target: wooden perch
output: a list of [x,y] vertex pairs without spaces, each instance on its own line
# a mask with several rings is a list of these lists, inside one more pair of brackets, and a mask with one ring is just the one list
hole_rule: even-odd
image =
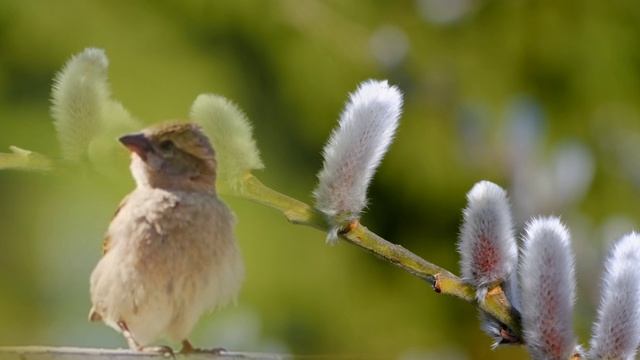
[[210,354],[187,354],[189,355],[176,354],[173,358],[169,355],[156,354],[152,353],[145,353],[119,349],[118,350],[68,347],[50,347],[29,346],[25,347],[0,347],[0,360],[131,360],[154,359],[199,360],[229,360],[233,359],[254,360],[281,360],[292,359],[292,356],[286,355],[255,353],[233,352],[227,352],[218,355]]

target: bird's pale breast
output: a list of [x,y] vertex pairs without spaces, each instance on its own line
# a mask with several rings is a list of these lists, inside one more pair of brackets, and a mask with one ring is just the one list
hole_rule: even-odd
[[175,192],[158,189],[138,188],[129,197],[109,226],[110,248],[92,274],[91,291],[94,307],[111,327],[118,321],[126,321],[134,337],[143,344],[164,336],[177,340],[185,339],[201,315],[208,310],[226,304],[234,298],[239,290],[243,275],[242,263],[233,234],[234,218],[230,211],[214,194],[190,192]]

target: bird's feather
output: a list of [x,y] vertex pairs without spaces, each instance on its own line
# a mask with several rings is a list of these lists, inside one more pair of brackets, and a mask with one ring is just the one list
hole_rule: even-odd
[[[108,232],[106,233],[103,239],[102,246],[102,252],[103,256],[107,254],[107,253],[111,248],[113,244],[112,245],[112,240]],[[120,203],[117,208],[112,217],[112,220],[115,219],[127,202],[130,196],[130,194],[128,194]]]

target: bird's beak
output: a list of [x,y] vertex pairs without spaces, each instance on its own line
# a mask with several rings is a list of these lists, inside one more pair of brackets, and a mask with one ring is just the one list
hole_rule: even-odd
[[142,133],[131,134],[125,135],[119,138],[119,140],[127,149],[136,154],[145,161],[147,156],[147,155],[152,149],[151,144],[146,136]]

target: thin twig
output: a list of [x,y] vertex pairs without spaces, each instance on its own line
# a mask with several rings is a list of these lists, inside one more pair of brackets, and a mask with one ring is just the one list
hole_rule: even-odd
[[[514,316],[509,302],[500,286],[490,289],[483,301],[477,302],[475,289],[447,270],[441,267],[429,262],[401,246],[390,242],[374,233],[358,222],[353,222],[346,225],[339,234],[341,238],[377,256],[430,283],[436,292],[454,296],[466,301],[472,303],[504,324],[516,335],[520,335],[520,327],[519,320]],[[325,232],[329,230],[329,226],[322,214],[307,204],[298,200],[285,195],[265,185],[252,174],[248,174],[243,180],[239,195],[244,198],[251,200],[281,211],[291,223],[309,226]]]

